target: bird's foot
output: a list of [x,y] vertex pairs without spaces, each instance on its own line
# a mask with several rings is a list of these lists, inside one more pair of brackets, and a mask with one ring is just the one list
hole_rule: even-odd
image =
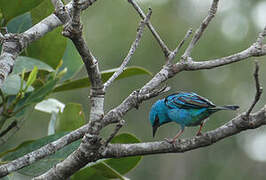
[[165,141],[171,144],[175,143],[176,141],[176,139],[166,138],[164,138]]
[[201,136],[204,135],[200,132],[199,132],[195,135],[197,136]]

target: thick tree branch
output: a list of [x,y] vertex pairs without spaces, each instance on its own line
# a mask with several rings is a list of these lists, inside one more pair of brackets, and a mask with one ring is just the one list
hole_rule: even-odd
[[86,68],[89,79],[91,83],[90,98],[91,102],[90,119],[92,121],[102,118],[102,117],[104,113],[103,106],[104,108],[104,94],[100,70],[99,71],[98,61],[93,55],[89,49],[83,37],[82,36],[82,26],[80,22],[81,4],[79,0],[74,0],[73,3],[73,10],[72,19],[66,24],[64,28],[63,35],[71,39],[75,46],[81,56]]
[[81,4],[79,0],[73,0],[73,11],[71,19],[64,28],[63,35],[70,38],[73,42],[76,48],[81,56],[86,68],[89,79],[91,83],[90,98],[90,105],[91,105],[89,126],[88,130],[83,138],[79,148],[70,155],[63,161],[59,163],[45,173],[33,179],[66,179],[81,168],[85,166],[90,160],[92,161],[97,158],[97,151],[101,145],[101,140],[98,136],[99,132],[102,127],[101,122],[104,112],[104,94],[102,82],[97,60],[92,54],[88,48],[87,44],[82,36],[82,26],[80,22]]
[[201,136],[197,136],[187,139],[181,139],[177,142],[173,144],[169,144],[169,143],[165,141],[155,142],[142,143],[130,144],[109,144],[106,150],[102,154],[102,158],[118,158],[131,156],[144,155],[166,153],[180,153],[192,150],[211,145],[223,139],[239,133],[246,130],[251,129],[257,128],[266,124],[266,106],[259,111],[255,113],[250,115],[250,121],[246,121],[244,117],[246,113],[243,113],[222,126],[214,130],[205,133]]
[[[32,42],[37,40],[42,37],[49,32],[53,30],[59,26],[63,24],[54,13],[50,15],[23,33],[19,34],[12,34],[8,33],[4,35],[2,35],[1,39],[3,42],[2,47],[2,51],[0,57],[0,87],[2,86],[4,81],[7,77],[12,71],[15,61],[15,60],[20,53]],[[82,0],[82,7],[81,5],[82,10],[86,9],[88,6],[93,4],[96,0]],[[69,4],[65,6],[66,10],[67,11],[71,12],[73,7],[72,2],[69,3]]]
[[21,157],[6,164],[0,166],[0,177],[3,177],[14,171],[18,170],[35,162],[52,154],[66,146],[71,143],[77,140],[81,139],[88,130],[88,125],[85,125],[80,128],[66,135],[55,141],[44,146],[39,149],[25,155]]
[[[36,179],[45,179],[49,178],[54,179],[64,179],[68,177],[87,164],[88,162],[96,160],[99,154],[100,153],[96,151],[103,145],[100,141],[100,138],[97,136],[99,132],[104,126],[102,125],[104,121],[101,119],[103,115],[103,108],[104,94],[103,87],[100,80],[100,75],[99,71],[97,72],[91,68],[96,68],[98,71],[98,65],[94,66],[91,63],[90,66],[86,66],[88,74],[92,83],[91,104],[90,120],[88,134],[85,135],[81,144],[78,149],[64,160],[63,162],[59,163],[53,168],[48,171],[42,175],[35,178]],[[91,54],[86,46],[85,42],[81,35],[81,26],[78,19],[80,11],[77,10],[76,15],[73,12],[73,19],[74,15],[77,16],[75,22],[70,23],[67,30],[69,32],[69,36],[74,43],[82,58],[85,64],[93,62],[95,58]],[[138,36],[142,35],[143,27],[147,22],[151,14],[150,10],[146,18],[145,18],[138,33]],[[78,4],[74,4],[79,2],[75,0],[73,5],[74,9],[79,9]],[[140,38],[141,37],[137,37],[137,42],[133,43],[133,49],[136,49],[136,46]],[[94,91],[97,94],[93,94]],[[99,95],[103,95],[100,98]],[[95,86],[92,84],[95,83]],[[99,94],[99,92],[103,94]]]
[[61,0],[51,0],[52,3],[55,8],[55,12],[54,13],[60,20],[63,24],[64,24],[70,20],[70,13],[68,12],[66,7]]

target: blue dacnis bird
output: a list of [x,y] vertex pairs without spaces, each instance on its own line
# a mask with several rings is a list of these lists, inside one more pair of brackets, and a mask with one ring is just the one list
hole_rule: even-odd
[[166,123],[170,122],[174,122],[178,123],[181,127],[180,131],[177,134],[173,139],[165,139],[170,143],[175,142],[178,137],[182,134],[186,126],[196,126],[200,125],[199,131],[198,131],[197,135],[201,135],[201,130],[204,124],[204,120],[214,113],[221,110],[235,110],[239,108],[239,106],[233,105],[217,106],[207,99],[196,94],[196,93],[179,92],[174,94],[170,95],[163,99],[158,100],[152,107],[150,113],[150,117],[149,117],[151,124],[153,128],[153,137],[154,137],[158,127]]

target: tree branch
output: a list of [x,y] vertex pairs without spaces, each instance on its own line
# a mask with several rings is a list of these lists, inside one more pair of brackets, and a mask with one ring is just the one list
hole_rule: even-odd
[[[133,92],[118,106],[110,111],[103,117],[98,116],[90,117],[90,123],[67,135],[52,143],[7,164],[0,166],[0,175],[1,177],[11,172],[19,169],[49,155],[62,148],[68,144],[80,138],[87,132],[82,141],[80,147],[63,161],[47,172],[36,179],[65,179],[88,163],[106,157],[121,157],[145,154],[172,152],[182,152],[209,145],[222,139],[250,128],[256,128],[265,124],[266,106],[258,112],[250,115],[250,121],[243,121],[242,115],[237,117],[214,131],[210,131],[202,136],[184,140],[177,144],[172,145],[162,142],[145,143],[124,145],[108,145],[107,149],[103,148],[100,137],[98,135],[100,130],[109,124],[118,122],[128,111],[137,106],[143,101],[151,98],[163,92],[163,90],[158,88],[161,84],[181,71],[185,71],[205,69],[209,69],[243,60],[249,57],[256,56],[262,56],[266,54],[266,46],[261,42],[265,36],[265,30],[259,36],[256,42],[247,49],[233,55],[213,60],[201,62],[187,61],[174,64],[168,63],[144,86],[139,90]],[[97,61],[88,49],[82,36],[80,21],[72,21],[67,24],[65,29],[70,31],[65,31],[67,35],[71,36],[76,47],[81,55],[86,67],[89,76],[92,83],[92,94],[102,88],[98,71]],[[190,56],[191,51],[201,37],[206,25],[204,22],[208,24],[212,18],[211,10],[192,39],[186,54]],[[171,52],[161,39],[148,20],[147,25],[158,42],[166,57],[169,58]],[[79,14],[82,9],[95,1],[86,1],[78,4],[78,0],[76,0],[68,5],[66,8],[74,6],[80,10],[73,10],[73,17],[79,19]],[[142,11],[133,0],[128,0],[138,12],[143,19],[147,19]],[[92,102],[92,112],[99,115],[99,109],[103,109]],[[43,27],[45,28],[57,27],[63,23],[57,17],[57,23]],[[216,11],[218,0],[214,0],[212,6],[215,10],[213,16]],[[32,41],[28,39],[25,46]],[[158,149],[153,149],[150,147],[158,147]],[[40,31],[47,32],[41,28]],[[7,43],[7,36],[4,43]],[[22,51],[20,49],[17,54]],[[96,98],[95,102],[99,102]],[[40,26],[35,27],[40,29]],[[38,35],[33,37],[40,37]]]
[[[150,21],[148,19],[147,24],[147,25],[153,35],[159,44],[166,58],[167,57],[168,57],[171,52],[164,42],[159,35],[152,25]],[[145,14],[139,6],[135,1],[136,0],[128,0],[128,1],[134,8],[138,13],[143,20],[146,18]]]
[[137,30],[137,33],[135,41],[133,42],[127,55],[118,69],[108,80],[104,85],[104,93],[106,90],[111,84],[124,70],[126,66],[129,62],[139,44],[141,38],[144,30],[145,25],[146,25],[149,20],[152,13],[152,11],[150,8],[149,11],[147,15],[144,20],[141,21],[139,26]]
[[106,141],[105,144],[106,147],[115,136],[118,132],[123,126],[125,124],[125,120],[120,120],[120,121],[116,126],[114,131],[113,132]]
[[[19,34],[14,34],[8,33],[4,35],[1,38],[2,42],[3,40],[2,47],[2,51],[0,57],[0,87],[2,86],[4,81],[7,77],[12,71],[15,61],[15,60],[20,53],[31,43],[37,40],[42,37],[49,32],[53,30],[59,26],[63,24],[54,13],[50,15],[23,33]],[[82,9],[83,10],[94,3],[97,0],[82,0],[83,4]],[[66,10],[67,11],[71,12],[73,7],[71,1],[69,4],[65,6]]]
[[56,152],[69,144],[77,140],[81,139],[88,130],[88,125],[85,125],[80,128],[62,137],[57,140],[46,145],[36,150],[21,157],[6,164],[0,166],[0,178],[5,176],[14,171],[16,171],[35,162],[48,156],[55,153]]
[[90,113],[90,120],[93,121],[97,119],[101,119],[104,113],[104,94],[100,70],[99,71],[98,61],[93,55],[89,49],[83,37],[82,36],[82,26],[80,22],[81,4],[79,0],[74,0],[73,3],[73,11],[72,18],[65,26],[63,31],[63,35],[71,39],[79,53],[82,58],[83,62],[85,65],[90,82],[91,82],[90,99],[91,108]]
[[177,54],[185,42],[189,37],[192,33],[192,29],[190,28],[187,32],[185,36],[174,50],[174,51],[170,53],[172,54],[169,54],[168,58],[167,58],[169,62],[174,59]]
[[130,144],[109,144],[105,151],[102,154],[102,158],[118,158],[131,156],[144,155],[166,153],[181,153],[192,150],[211,145],[223,139],[239,133],[246,130],[250,129],[254,129],[266,124],[266,106],[259,111],[255,113],[250,115],[251,122],[247,121],[243,118],[246,113],[239,115],[227,123],[216,129],[205,133],[201,136],[197,136],[187,139],[180,139],[178,143],[170,144],[165,141],[153,142],[142,143]]
[[[132,92],[120,105],[113,109],[108,112],[103,118],[101,127],[104,127],[111,123],[115,123],[129,111],[143,101],[158,95],[160,91],[155,91],[156,93],[150,93],[157,87],[168,79],[172,77],[176,74],[182,71],[187,70],[191,70],[210,69],[243,60],[253,56],[261,56],[266,55],[266,47],[264,44],[263,48],[256,48],[256,44],[254,44],[247,49],[233,55],[213,60],[206,61],[202,62],[197,62],[193,61],[193,63],[186,61],[186,64],[182,63],[178,63],[174,65],[166,65],[145,85],[138,91]],[[70,143],[82,138],[87,130],[88,133],[89,125],[86,125],[76,130],[52,143],[49,144],[39,149],[7,164],[0,166],[0,178],[12,172],[31,164],[36,161],[54,153],[54,152],[46,148],[52,144],[57,151],[64,147]],[[32,161],[26,161],[30,157],[34,157],[29,159]],[[23,161],[27,163],[19,163]],[[74,138],[71,137],[74,136]]]
[[256,93],[253,101],[250,107],[246,113],[246,116],[248,119],[251,112],[259,100],[261,96],[263,89],[260,84],[259,80],[259,76],[258,74],[259,70],[259,66],[257,61],[255,61],[255,70],[253,75],[254,75],[255,84],[256,88]]
[[213,0],[212,4],[207,16],[203,21],[200,26],[196,31],[188,47],[182,57],[183,57],[184,60],[190,57],[192,50],[198,41],[201,37],[204,31],[207,27],[210,22],[214,17],[217,11],[218,4],[219,0]]
[[186,66],[185,70],[189,71],[190,70],[210,69],[217,67],[218,67],[233,63],[252,57],[262,56],[266,55],[266,45],[264,45],[260,48],[257,47],[256,43],[253,44],[253,45],[246,49],[240,52],[229,56],[211,60],[205,61],[195,61],[191,62],[181,63],[179,64],[186,64]]

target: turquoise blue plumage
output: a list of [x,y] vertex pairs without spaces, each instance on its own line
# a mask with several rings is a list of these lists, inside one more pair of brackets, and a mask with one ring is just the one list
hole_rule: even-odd
[[171,143],[175,142],[178,137],[182,134],[186,126],[196,126],[201,125],[197,135],[201,135],[201,130],[204,124],[204,120],[208,118],[212,114],[218,111],[223,110],[235,110],[240,107],[235,105],[217,106],[213,103],[207,99],[194,93],[183,92],[180,92],[170,95],[163,99],[161,99],[154,103],[151,109],[149,117],[151,124],[153,128],[153,138],[157,130],[163,124],[171,122],[175,122],[179,124],[181,128],[177,135],[172,139],[165,139]]

